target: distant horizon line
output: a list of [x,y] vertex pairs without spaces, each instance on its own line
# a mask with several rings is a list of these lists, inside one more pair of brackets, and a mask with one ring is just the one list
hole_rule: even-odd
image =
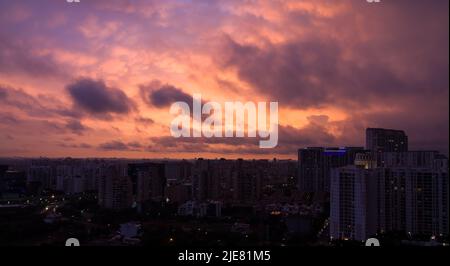
[[213,158],[209,157],[182,158],[137,158],[115,157],[74,157],[70,156],[64,157],[51,157],[47,156],[33,157],[18,156],[15,156],[11,157],[0,157],[0,160],[7,159],[92,159],[115,160],[161,160],[159,161],[168,160],[176,161],[187,160],[196,160],[200,159],[209,160],[240,160],[238,159],[247,160],[275,160],[273,159],[280,160],[297,160],[295,159],[284,159],[275,157],[271,158],[256,158],[250,159],[239,157],[233,158],[217,157]]
[[[157,158],[139,157],[141,158],[125,157],[88,157],[66,156],[62,157],[56,156],[0,156],[0,160],[11,159],[50,159],[54,160],[59,159],[86,159],[119,160],[126,160],[130,161],[135,160],[147,160],[162,161],[167,160],[171,161],[194,160],[202,159],[207,160],[240,160],[238,159],[247,160],[278,160],[287,161],[291,160],[294,161],[298,161],[298,158],[294,159],[290,158],[284,158],[276,157],[266,158],[230,157],[201,157],[203,156],[188,158],[173,158],[169,157]],[[333,146],[309,146],[307,147],[298,148],[297,151],[302,149],[313,148],[320,148],[318,147],[327,148],[349,148],[351,147],[366,148],[361,146],[339,146],[341,147]],[[419,149],[415,149],[413,150],[409,150],[406,152],[436,152],[440,154],[448,157],[448,154],[440,150],[428,149],[421,150]]]

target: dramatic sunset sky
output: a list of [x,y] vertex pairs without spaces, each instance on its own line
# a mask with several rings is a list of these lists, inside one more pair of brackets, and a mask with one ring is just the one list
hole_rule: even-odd
[[[436,149],[448,154],[449,136],[449,0],[383,0],[379,3],[369,3],[365,0],[273,0],[269,1],[233,0],[220,1],[208,0],[83,0],[79,3],[68,3],[64,0],[0,0],[0,156],[24,156],[75,157],[192,158],[197,157],[296,158],[296,149],[307,146],[364,146],[366,126],[402,129],[410,136],[410,149]],[[279,101],[279,146],[274,149],[260,149],[255,139],[199,138],[173,139],[169,132],[170,115],[169,108],[174,101],[191,99],[193,93],[201,93],[204,100],[225,101]]]

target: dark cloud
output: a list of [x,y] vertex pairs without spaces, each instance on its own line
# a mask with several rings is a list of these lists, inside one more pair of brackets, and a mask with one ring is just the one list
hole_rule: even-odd
[[310,116],[307,118],[309,122],[306,126],[298,129],[290,126],[279,126],[279,144],[280,148],[286,152],[290,150],[291,152],[296,150],[295,147],[320,146],[328,146],[336,144],[337,140],[329,131],[328,127],[330,122],[328,117],[323,115],[318,116]]
[[100,144],[99,147],[100,149],[105,150],[117,150],[121,151],[125,150],[129,150],[129,146],[124,143],[120,141],[116,140],[117,141],[112,141]]
[[63,148],[68,148],[85,149],[89,149],[93,148],[92,145],[85,143],[76,144],[64,143],[58,143],[57,145]]
[[272,100],[278,100],[281,104],[303,109],[333,105],[340,105],[347,108],[364,107],[380,103],[397,104],[399,100],[433,94],[445,94],[449,87],[448,64],[448,1],[437,1],[433,4],[423,1],[413,1],[409,2],[395,1],[372,7],[364,3],[350,5],[337,16],[331,17],[322,17],[304,12],[287,12],[286,17],[293,22],[298,17],[314,21],[311,26],[301,38],[293,36],[286,41],[278,43],[265,42],[257,45],[237,42],[227,35],[223,40],[222,53],[216,58],[222,67],[235,69],[240,79],[251,85],[254,89],[267,95]]
[[100,80],[94,80],[87,78],[82,78],[66,86],[66,88],[74,102],[74,108],[79,108],[90,114],[95,115],[122,114],[126,114],[130,112],[135,108],[133,102],[124,92],[119,89],[106,86],[104,82]]
[[179,101],[185,102],[192,105],[192,96],[187,94],[180,89],[168,84],[163,84],[158,81],[154,81],[148,84],[140,86],[140,90],[141,96],[145,103],[151,106],[159,108],[169,107],[172,103]]
[[82,135],[85,131],[89,129],[89,128],[83,125],[80,121],[76,120],[69,120],[66,124],[66,128],[72,132],[73,133],[78,135]]
[[133,142],[128,143],[128,146],[135,149],[138,149],[143,147],[143,145],[138,142],[135,141]]
[[138,142],[133,141],[135,142],[126,143],[119,140],[114,140],[112,141],[106,142],[99,145],[98,148],[102,150],[113,151],[141,151],[144,146]]
[[[225,67],[236,68],[239,78],[251,84],[257,90],[271,97],[271,101],[278,101],[284,104],[290,104],[295,105],[300,108],[306,108],[326,103],[334,96],[327,93],[327,88],[319,84],[316,79],[325,76],[329,77],[337,75],[333,72],[337,69],[338,60],[335,58],[339,48],[329,43],[323,43],[309,42],[284,44],[279,46],[275,45],[262,49],[252,45],[242,45],[229,38],[225,38],[224,44],[225,48],[225,55],[221,63]],[[313,56],[307,57],[308,54]]]
[[74,109],[60,108],[56,108],[51,110],[50,111],[57,115],[65,117],[76,118],[81,118],[83,117],[83,113],[79,111]]
[[137,117],[136,119],[135,117],[135,122],[141,124],[145,126],[148,126],[154,124],[154,120],[150,118],[142,117]]
[[[182,138],[176,139],[170,136],[166,136],[162,137],[153,137],[150,139],[151,143],[146,150],[150,152],[163,152],[188,153],[211,152],[216,152],[220,153],[223,152],[223,149],[214,148],[210,145],[212,139],[200,138]],[[219,143],[221,139],[216,139],[216,144]]]
[[86,143],[82,143],[77,146],[80,148],[88,149],[92,148],[92,145]]
[[[431,89],[438,92],[444,87],[430,88],[424,80],[417,80],[413,77],[403,77],[390,66],[381,61],[381,55],[371,56],[370,62],[345,62],[344,57],[344,50],[336,43],[332,39],[326,40],[315,39],[310,41],[300,40],[261,48],[251,45],[240,44],[227,37],[225,43],[227,52],[222,63],[224,67],[236,69],[240,79],[245,81],[252,85],[254,89],[266,95],[273,101],[278,101],[282,104],[302,109],[335,105],[367,106],[381,100],[392,102],[401,97],[417,96],[420,92]],[[442,68],[446,69],[443,64],[436,68],[438,74],[429,75],[429,85],[435,84],[437,78],[444,85],[448,83],[448,78],[442,75]]]

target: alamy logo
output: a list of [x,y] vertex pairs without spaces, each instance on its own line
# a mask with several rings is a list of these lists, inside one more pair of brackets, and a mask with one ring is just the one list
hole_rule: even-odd
[[[259,148],[273,148],[277,146],[278,142],[278,102],[269,102],[269,115],[267,115],[267,102],[261,102],[256,103],[252,102],[243,103],[238,101],[224,103],[224,109],[220,103],[211,101],[203,104],[201,94],[194,94],[192,106],[185,102],[176,102],[171,105],[169,114],[176,115],[170,125],[170,131],[172,136],[176,138],[185,137],[204,137],[208,138],[215,137],[245,137],[247,131],[247,137],[255,137],[259,136]],[[207,116],[204,120],[202,119],[204,115]],[[190,108],[192,107],[192,118]]]

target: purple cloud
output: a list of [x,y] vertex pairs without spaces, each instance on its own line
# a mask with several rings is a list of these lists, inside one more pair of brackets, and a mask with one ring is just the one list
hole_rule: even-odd
[[126,114],[130,112],[134,109],[134,103],[124,92],[119,89],[106,86],[104,82],[100,80],[94,80],[87,78],[82,78],[66,86],[66,88],[74,102],[74,108],[79,108],[93,115],[103,115],[112,113],[115,114]]

